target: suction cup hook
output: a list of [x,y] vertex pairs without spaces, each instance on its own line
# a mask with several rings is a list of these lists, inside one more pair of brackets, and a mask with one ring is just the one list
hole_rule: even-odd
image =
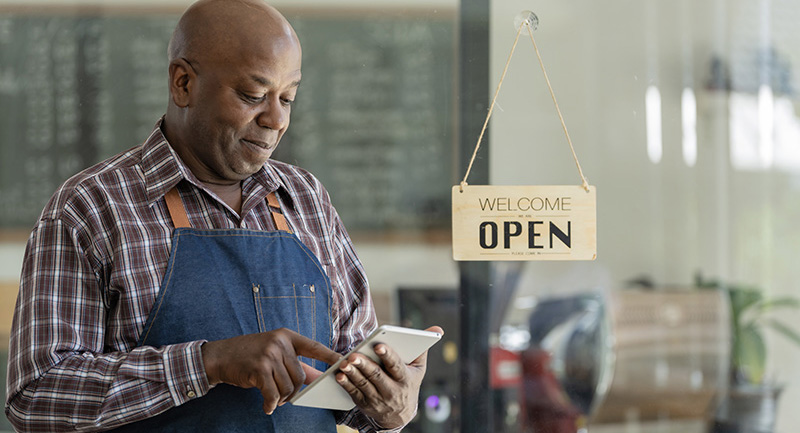
[[539,22],[538,18],[534,12],[528,10],[524,10],[516,15],[514,19],[514,26],[515,30],[519,29],[521,25],[526,25],[530,26],[531,30],[536,30],[538,26]]

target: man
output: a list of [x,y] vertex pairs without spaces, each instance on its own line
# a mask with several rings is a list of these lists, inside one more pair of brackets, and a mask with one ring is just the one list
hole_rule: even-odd
[[169,102],[166,114],[143,145],[87,169],[66,182],[47,204],[28,241],[12,332],[6,412],[14,427],[23,431],[100,430],[157,431],[333,431],[339,422],[367,431],[399,430],[412,418],[426,362],[426,354],[406,366],[389,346],[377,345],[384,368],[360,355],[344,361],[336,378],[358,406],[347,414],[286,404],[301,386],[320,374],[321,361],[330,365],[377,326],[364,272],[325,190],[313,176],[298,168],[268,159],[288,127],[291,107],[301,79],[301,48],[292,27],[276,10],[258,0],[201,0],[190,7],[180,20],[169,46]]

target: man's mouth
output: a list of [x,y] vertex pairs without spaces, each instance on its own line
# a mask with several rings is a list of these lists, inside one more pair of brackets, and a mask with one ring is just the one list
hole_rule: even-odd
[[268,143],[260,141],[254,140],[242,139],[242,141],[252,146],[260,148],[264,150],[270,150],[275,146],[273,146]]

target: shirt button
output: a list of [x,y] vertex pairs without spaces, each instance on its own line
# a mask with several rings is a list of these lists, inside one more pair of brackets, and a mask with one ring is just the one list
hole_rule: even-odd
[[186,395],[187,395],[188,398],[194,398],[196,397],[196,393],[192,390],[189,390]]

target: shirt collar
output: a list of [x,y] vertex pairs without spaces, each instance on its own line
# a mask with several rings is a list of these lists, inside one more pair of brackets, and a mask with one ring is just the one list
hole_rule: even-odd
[[162,117],[156,124],[152,132],[142,147],[142,159],[141,164],[145,180],[147,199],[148,204],[152,204],[163,196],[183,179],[188,178],[189,171],[168,143],[161,129],[164,118]]
[[262,184],[268,192],[276,192],[284,201],[284,203],[292,208],[294,207],[294,198],[292,197],[291,190],[287,186],[285,181],[278,170],[275,167],[275,160],[269,159],[263,167],[257,172],[251,178]]

